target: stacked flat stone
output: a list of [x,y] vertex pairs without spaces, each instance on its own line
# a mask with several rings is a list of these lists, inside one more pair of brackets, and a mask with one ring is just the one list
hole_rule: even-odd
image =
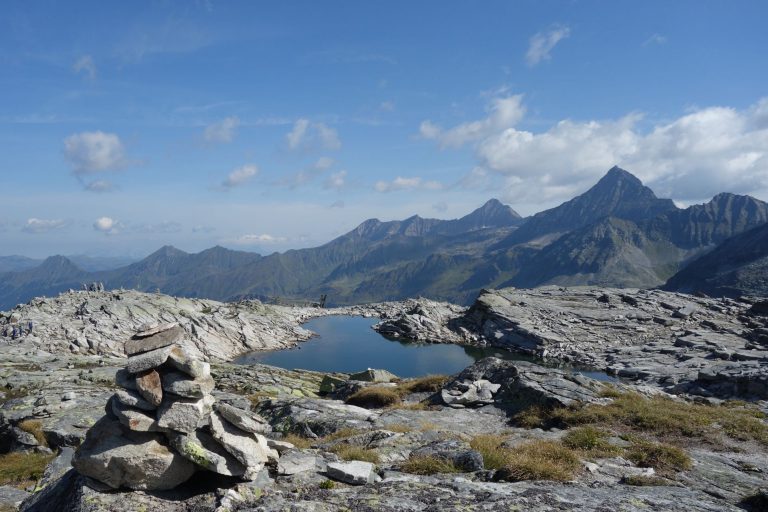
[[124,487],[139,490],[165,490],[174,488],[188,479],[199,469],[252,481],[268,461],[277,460],[280,443],[269,441],[261,434],[270,431],[269,425],[259,416],[225,403],[217,403],[211,393],[215,386],[208,363],[197,360],[183,346],[184,330],[175,323],[144,327],[125,344],[125,352],[129,357],[125,368],[116,373],[116,383],[118,388],[107,404],[107,414],[90,429],[72,461],[76,470],[113,488]]

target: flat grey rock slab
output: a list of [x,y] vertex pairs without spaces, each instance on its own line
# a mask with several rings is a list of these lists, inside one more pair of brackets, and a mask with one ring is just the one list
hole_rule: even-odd
[[179,325],[177,322],[173,322],[169,323],[157,323],[145,324],[141,326],[139,330],[134,336],[136,338],[142,338],[154,335],[173,328]]
[[227,476],[242,476],[246,470],[245,466],[227,451],[210,435],[198,430],[190,434],[171,432],[167,434],[171,445],[178,453],[197,465],[207,470]]
[[104,417],[89,431],[84,442],[79,448],[72,460],[73,467],[81,474],[90,477],[115,489],[122,487],[137,490],[162,490],[173,489],[188,479],[195,471],[195,465],[165,445],[163,434],[132,432],[123,428],[118,421]]
[[329,477],[342,482],[354,485],[363,485],[375,482],[377,476],[374,470],[374,466],[371,462],[357,461],[342,462],[328,463],[326,472]]
[[164,364],[168,359],[173,349],[178,347],[173,345],[136,355],[130,357],[126,364],[126,370],[130,373],[135,374],[156,368]]
[[210,414],[213,398],[209,396],[197,399],[178,399],[167,395],[158,410],[157,417],[157,422],[160,427],[186,433],[194,432],[200,425],[204,423],[204,419]]
[[188,398],[200,398],[212,392],[215,386],[213,378],[209,376],[197,378],[190,378],[187,374],[179,372],[170,372],[162,375],[162,386],[164,391],[172,393],[176,395]]
[[194,378],[202,378],[210,376],[210,364],[197,359],[179,345],[174,345],[169,353],[167,360],[171,366],[184,373]]
[[272,451],[267,445],[266,439],[262,436],[245,432],[228,422],[217,411],[210,414],[209,423],[212,435],[224,448],[248,468],[248,473],[254,474],[260,470],[269,459]]
[[326,471],[327,465],[324,459],[320,456],[295,450],[291,450],[281,455],[279,460],[277,469],[279,475],[289,476],[305,472],[321,472]]
[[117,389],[114,396],[118,401],[127,406],[132,407],[146,411],[154,411],[157,407],[147,401],[137,392],[125,389]]
[[222,402],[218,402],[214,405],[214,409],[218,412],[228,421],[242,430],[252,433],[269,433],[272,429],[269,423],[263,418],[257,414],[237,408],[231,405]]
[[130,356],[162,348],[180,342],[183,338],[185,334],[184,329],[176,324],[166,329],[145,337],[135,337],[125,342],[124,349],[126,355]]
[[112,412],[117,418],[120,423],[130,430],[138,432],[156,432],[164,430],[158,424],[154,416],[142,411],[129,407],[122,403],[117,397],[113,397],[110,401],[110,407]]

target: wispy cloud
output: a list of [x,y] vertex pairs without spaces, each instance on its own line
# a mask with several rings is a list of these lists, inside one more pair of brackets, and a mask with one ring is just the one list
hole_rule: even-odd
[[207,126],[204,131],[203,136],[204,140],[209,143],[227,143],[232,142],[236,134],[236,131],[240,123],[239,117],[232,116]]
[[257,166],[253,164],[247,164],[237,168],[230,172],[221,185],[226,189],[229,189],[241,186],[248,182],[251,178],[257,175],[259,171]]
[[304,118],[300,118],[295,122],[291,131],[287,134],[285,138],[288,149],[292,151],[307,150],[337,150],[341,148],[341,142],[336,130],[320,122],[312,122]]
[[324,188],[337,190],[341,189],[346,185],[347,170],[342,170],[335,173],[333,173],[325,180],[324,184]]
[[443,184],[437,181],[426,181],[419,177],[398,177],[391,181],[377,181],[374,188],[377,192],[384,193],[399,191],[405,191],[421,189],[426,190],[439,190],[444,188]]
[[65,220],[61,219],[49,219],[29,218],[21,230],[30,234],[42,234],[63,229],[68,226],[69,223]]
[[73,65],[72,68],[75,73],[81,73],[91,80],[95,79],[97,75],[97,69],[94,61],[91,55],[83,55],[76,60]]
[[661,45],[666,44],[668,40],[666,36],[658,33],[654,33],[647,39],[643,42],[642,46],[657,45]]
[[551,29],[537,33],[529,39],[529,47],[526,53],[525,58],[529,66],[534,66],[538,64],[543,60],[547,60],[551,58],[550,53],[558,43],[570,35],[570,28],[566,26],[555,25]]

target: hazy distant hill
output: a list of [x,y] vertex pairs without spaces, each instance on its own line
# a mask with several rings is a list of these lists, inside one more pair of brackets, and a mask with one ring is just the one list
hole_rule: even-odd
[[[494,199],[460,219],[442,220],[414,216],[401,221],[367,220],[351,231],[319,247],[272,254],[268,256],[216,247],[192,255],[167,245],[139,262],[114,269],[88,272],[62,257],[50,258],[38,266],[0,275],[0,309],[41,294],[51,294],[86,281],[103,281],[108,288],[133,288],[145,291],[159,290],[172,295],[205,297],[222,300],[250,297],[316,298],[328,293],[330,305],[396,299],[419,295],[468,304],[482,288],[506,286],[531,287],[547,284],[652,287],[661,285],[691,261],[732,237],[768,221],[768,204],[748,196],[721,193],[707,203],[679,210],[670,199],[660,199],[630,173],[615,166],[588,191],[561,205],[523,220],[513,209]],[[31,264],[20,260],[15,265]]]

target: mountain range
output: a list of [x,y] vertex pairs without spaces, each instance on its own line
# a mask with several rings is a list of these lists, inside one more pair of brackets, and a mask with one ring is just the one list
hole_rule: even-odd
[[[494,198],[461,219],[443,220],[414,216],[401,221],[367,220],[351,231],[319,247],[264,255],[214,247],[193,255],[167,245],[142,260],[116,268],[87,269],[68,258],[55,255],[34,266],[24,259],[13,262],[0,257],[0,271],[12,264],[23,266],[0,274],[0,310],[38,295],[49,295],[70,288],[80,288],[82,282],[103,281],[108,289],[126,288],[224,300],[259,298],[315,299],[327,293],[329,305],[348,304],[421,296],[467,304],[483,289],[508,286],[533,287],[548,284],[573,285],[587,284],[618,287],[656,287],[666,284],[698,292],[697,280],[706,279],[702,272],[732,272],[707,260],[723,258],[743,245],[742,238],[762,229],[767,233],[755,247],[761,255],[750,260],[750,264],[767,257],[768,204],[749,196],[722,193],[709,202],[680,209],[669,199],[659,198],[634,175],[615,166],[589,190],[561,205],[525,218]],[[737,282],[710,289],[729,294],[742,293]]]

